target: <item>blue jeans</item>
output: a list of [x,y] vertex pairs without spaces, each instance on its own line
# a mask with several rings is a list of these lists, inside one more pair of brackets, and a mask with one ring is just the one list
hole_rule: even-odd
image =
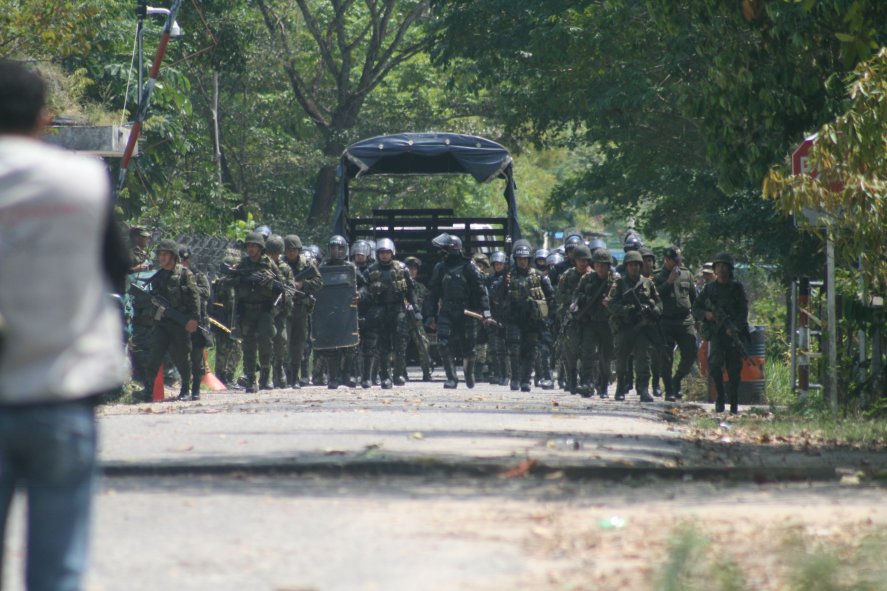
[[[0,558],[2,554],[7,517],[17,484],[22,485],[27,497],[27,551],[26,584],[30,591],[64,591],[80,589],[82,575],[86,567],[91,501],[96,463],[96,430],[93,401],[77,401],[64,403],[16,407],[0,407]],[[2,580],[2,563],[0,563],[0,580]]]

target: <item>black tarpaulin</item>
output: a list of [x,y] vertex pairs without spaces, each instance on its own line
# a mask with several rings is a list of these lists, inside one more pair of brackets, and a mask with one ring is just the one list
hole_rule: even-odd
[[337,171],[339,182],[338,202],[333,227],[333,233],[347,235],[347,216],[349,201],[349,180],[363,176],[378,175],[411,175],[470,174],[477,182],[486,182],[499,178],[506,180],[504,195],[506,202],[511,236],[515,239],[521,238],[517,215],[512,160],[507,150],[498,143],[476,136],[448,133],[404,133],[371,138],[360,141],[346,148],[341,158]]

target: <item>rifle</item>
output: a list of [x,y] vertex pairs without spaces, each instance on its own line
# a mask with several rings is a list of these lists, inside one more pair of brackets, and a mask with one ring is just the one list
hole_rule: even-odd
[[714,334],[717,334],[723,330],[724,334],[729,338],[731,343],[741,354],[743,360],[747,361],[754,366],[760,366],[760,362],[749,356],[745,342],[739,335],[741,331],[722,305],[716,304],[712,301],[711,297],[707,297],[705,303],[705,310],[712,312],[716,317],[714,322],[715,330]]
[[578,304],[575,297],[568,308],[561,321],[561,326],[555,341],[555,354],[559,357],[563,347],[563,342],[566,337],[568,327],[574,322],[578,322],[585,318],[590,312],[607,287],[613,288],[608,277],[608,281],[603,281],[597,291],[586,306],[580,311],[576,312],[571,309],[576,305],[578,311]]
[[431,367],[431,359],[428,347],[428,340],[423,327],[421,315],[415,306],[410,304],[405,297],[402,301],[407,318],[413,329],[417,333],[416,345],[418,352],[422,359],[427,363],[427,367]]
[[[157,321],[167,318],[184,327],[193,318],[182,312],[173,308],[169,301],[163,297],[152,293],[135,283],[131,283],[129,288],[134,297],[146,299],[157,309],[153,318]],[[198,325],[201,334],[207,339],[211,339],[212,335],[207,327]]]
[[268,270],[240,269],[225,265],[221,266],[223,274],[237,278],[242,282],[250,284],[256,284],[264,286],[269,286],[280,295],[292,296],[296,295],[307,296],[307,294],[288,285],[275,278]]

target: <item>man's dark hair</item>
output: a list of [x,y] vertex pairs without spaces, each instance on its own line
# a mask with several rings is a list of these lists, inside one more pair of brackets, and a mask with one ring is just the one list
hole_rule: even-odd
[[35,128],[39,121],[41,111],[45,104],[46,86],[42,78],[37,73],[26,67],[23,63],[10,60],[0,60],[0,133],[24,133],[29,132]]

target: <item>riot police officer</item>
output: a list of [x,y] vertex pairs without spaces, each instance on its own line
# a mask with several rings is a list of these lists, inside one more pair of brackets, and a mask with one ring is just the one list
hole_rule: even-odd
[[715,412],[724,412],[727,398],[723,380],[723,373],[725,368],[728,375],[729,402],[731,414],[738,414],[738,393],[741,376],[742,361],[749,337],[748,317],[748,302],[743,285],[733,278],[734,260],[729,253],[719,253],[713,261],[716,279],[706,284],[693,304],[693,315],[702,322],[703,337],[709,340],[709,373],[714,381],[717,392]]
[[490,318],[489,300],[479,272],[472,262],[463,256],[461,238],[444,233],[432,239],[432,245],[443,253],[444,259],[435,266],[429,286],[429,294],[423,309],[426,325],[432,329],[437,328],[439,350],[447,377],[444,387],[449,389],[456,388],[458,383],[455,368],[455,355],[461,347],[465,383],[471,389],[474,385],[475,348],[477,321],[465,316],[464,309],[470,309],[479,313],[486,319]]
[[580,245],[584,245],[584,239],[580,234],[574,233],[566,237],[563,245],[564,253],[564,261],[549,270],[549,278],[550,282],[554,287],[559,284],[561,274],[573,267],[573,261],[571,256],[573,248]]
[[[327,384],[328,389],[337,389],[343,382],[350,387],[356,386],[352,374],[356,354],[355,347],[345,347],[347,348],[331,349],[323,352],[321,357],[325,358],[329,377]],[[354,265],[348,258],[349,247],[345,238],[340,235],[334,235],[328,241],[328,258],[320,267],[333,266]],[[359,302],[361,289],[365,286],[364,276],[355,270],[355,278],[356,282],[353,302]]]
[[404,321],[405,305],[415,309],[417,304],[411,275],[404,264],[394,259],[396,249],[392,239],[384,238],[377,241],[375,254],[376,261],[368,268],[366,285],[361,291],[361,299],[366,305],[365,335],[366,339],[361,380],[361,387],[370,388],[374,362],[378,361],[381,387],[389,390],[394,384],[403,385],[404,381],[401,375],[391,376],[391,364],[397,326]]
[[503,308],[506,321],[506,342],[511,362],[511,374],[510,389],[530,392],[530,373],[533,371],[537,342],[550,308],[554,302],[554,293],[547,278],[530,266],[531,250],[529,242],[522,240],[516,241],[512,253],[515,263],[514,268],[495,284],[493,290],[493,297]]

